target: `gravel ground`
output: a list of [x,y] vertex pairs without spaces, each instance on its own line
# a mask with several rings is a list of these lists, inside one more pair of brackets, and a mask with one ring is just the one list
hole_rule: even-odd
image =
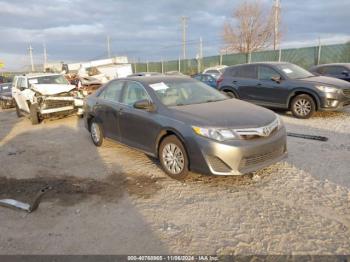
[[332,113],[319,113],[311,119],[305,120],[296,119],[287,114],[282,115],[288,131],[329,137],[328,143],[288,137],[289,159],[247,176],[237,177],[217,177],[192,174],[188,180],[181,182],[170,179],[161,171],[157,162],[141,153],[109,141],[102,148],[96,148],[92,143],[82,121],[76,117],[47,121],[37,126],[32,126],[27,118],[18,119],[13,110],[0,111],[0,198],[9,197],[29,201],[40,188],[48,184],[53,186],[53,190],[48,193],[37,211],[32,214],[0,207],[0,254],[185,254],[350,254],[350,110]]

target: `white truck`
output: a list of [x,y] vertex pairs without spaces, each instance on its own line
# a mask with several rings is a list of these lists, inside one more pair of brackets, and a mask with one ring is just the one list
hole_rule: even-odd
[[70,84],[64,76],[60,74],[37,73],[39,74],[28,74],[15,76],[12,88],[12,95],[15,100],[17,116],[19,117],[26,115],[30,117],[32,124],[38,124],[43,119],[58,116],[74,114],[83,115],[83,99],[79,97],[78,93],[75,86]]

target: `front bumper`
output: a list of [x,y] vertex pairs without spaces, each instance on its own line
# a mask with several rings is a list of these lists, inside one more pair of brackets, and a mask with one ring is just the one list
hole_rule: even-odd
[[324,94],[321,98],[321,104],[319,110],[322,111],[331,111],[343,109],[345,107],[346,107],[350,106],[350,96],[347,96],[341,93],[324,93]]
[[[235,140],[224,142],[219,142],[204,138],[199,136],[195,138],[196,142],[197,143],[204,160],[202,164],[198,161],[198,156],[191,167],[192,170],[217,175],[240,175],[258,170],[277,162],[287,157],[286,136],[285,128],[282,129],[278,130],[268,137],[264,137],[248,140]],[[203,165],[200,167],[195,165]],[[191,155],[190,157],[190,164],[191,162]]]
[[53,97],[47,97],[43,99],[41,108],[40,109],[40,114],[42,115],[56,113],[60,113],[64,114],[67,112],[76,111],[78,115],[82,115],[83,113],[82,106],[83,108],[83,99],[79,98],[71,97],[57,97],[51,96]]

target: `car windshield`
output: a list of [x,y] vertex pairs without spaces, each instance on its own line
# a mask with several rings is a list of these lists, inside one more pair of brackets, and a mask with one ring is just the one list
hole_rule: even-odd
[[49,75],[47,76],[42,76],[28,79],[29,84],[66,84],[68,85],[69,83],[66,78],[62,75]]
[[157,96],[165,106],[178,106],[195,104],[206,103],[230,99],[225,95],[209,86],[201,82],[193,80],[187,80],[179,79],[177,80],[168,80],[161,82],[148,85],[153,89]]
[[278,68],[282,70],[289,79],[299,79],[306,78],[314,76],[313,74],[306,70],[296,65],[292,64],[280,64],[282,65],[277,65]]

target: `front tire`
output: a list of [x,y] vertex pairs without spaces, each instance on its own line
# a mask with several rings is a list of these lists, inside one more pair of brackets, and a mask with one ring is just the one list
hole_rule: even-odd
[[90,126],[90,132],[91,138],[94,144],[98,147],[100,147],[102,145],[104,138],[101,124],[98,123],[93,120],[92,119]]
[[15,106],[16,108],[16,114],[18,118],[24,117],[23,116],[23,115],[20,110],[17,104],[17,102]]
[[185,148],[180,140],[174,135],[170,135],[165,138],[161,143],[159,149],[159,153],[158,151],[159,158],[162,168],[166,174],[172,178],[179,180],[183,179],[187,177],[189,173],[188,166],[189,162],[188,161],[188,157]]
[[30,118],[32,125],[36,125],[40,123],[39,115],[38,113],[38,109],[36,104],[31,104],[30,107]]
[[310,118],[314,113],[316,109],[316,106],[314,101],[312,97],[306,94],[302,94],[297,96],[292,100],[291,107],[292,114],[297,118],[304,119]]

